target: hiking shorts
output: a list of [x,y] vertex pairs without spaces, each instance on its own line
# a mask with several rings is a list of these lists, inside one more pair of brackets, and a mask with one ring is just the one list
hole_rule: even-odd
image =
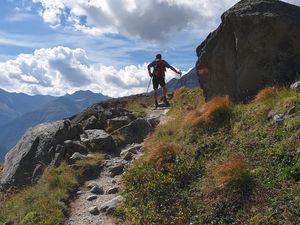
[[162,88],[163,87],[166,85],[165,80],[165,78],[163,77],[153,76],[153,89],[157,89],[159,86],[159,84]]

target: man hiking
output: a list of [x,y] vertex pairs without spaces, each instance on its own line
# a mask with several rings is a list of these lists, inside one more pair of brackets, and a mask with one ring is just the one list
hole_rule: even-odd
[[[165,76],[166,68],[168,68],[172,70],[176,73],[181,75],[181,72],[176,70],[173,66],[169,65],[165,60],[162,60],[162,58],[161,54],[157,54],[156,57],[156,59],[148,65],[148,73],[151,78],[153,78],[152,82],[153,84],[154,93],[155,105],[156,109],[158,107],[157,94],[157,90],[160,84],[161,88],[162,86],[163,96],[164,105],[168,107],[170,105],[167,99],[167,92],[165,80]],[[151,68],[153,68],[153,72],[151,72]]]

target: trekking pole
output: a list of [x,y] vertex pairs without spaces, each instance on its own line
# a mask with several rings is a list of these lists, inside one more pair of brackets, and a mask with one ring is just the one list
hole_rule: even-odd
[[147,92],[145,93],[148,93],[150,85],[152,80],[152,75],[151,77],[147,88]]

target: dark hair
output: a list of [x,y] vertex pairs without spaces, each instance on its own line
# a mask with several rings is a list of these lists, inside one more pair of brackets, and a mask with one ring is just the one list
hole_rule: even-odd
[[156,57],[156,59],[161,59],[162,58],[161,54],[157,54]]

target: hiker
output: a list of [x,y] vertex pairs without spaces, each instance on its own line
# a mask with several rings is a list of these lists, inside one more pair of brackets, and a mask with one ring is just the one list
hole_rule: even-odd
[[[157,54],[156,57],[156,59],[148,65],[148,72],[150,77],[154,79],[152,80],[154,92],[155,107],[157,108],[158,106],[157,95],[157,91],[159,84],[162,88],[164,105],[168,107],[170,105],[167,99],[167,92],[165,80],[165,76],[166,68],[168,68],[172,70],[176,73],[181,75],[181,72],[176,70],[173,66],[169,65],[164,59],[163,61],[161,54]],[[153,71],[151,74],[151,69],[153,66]]]

